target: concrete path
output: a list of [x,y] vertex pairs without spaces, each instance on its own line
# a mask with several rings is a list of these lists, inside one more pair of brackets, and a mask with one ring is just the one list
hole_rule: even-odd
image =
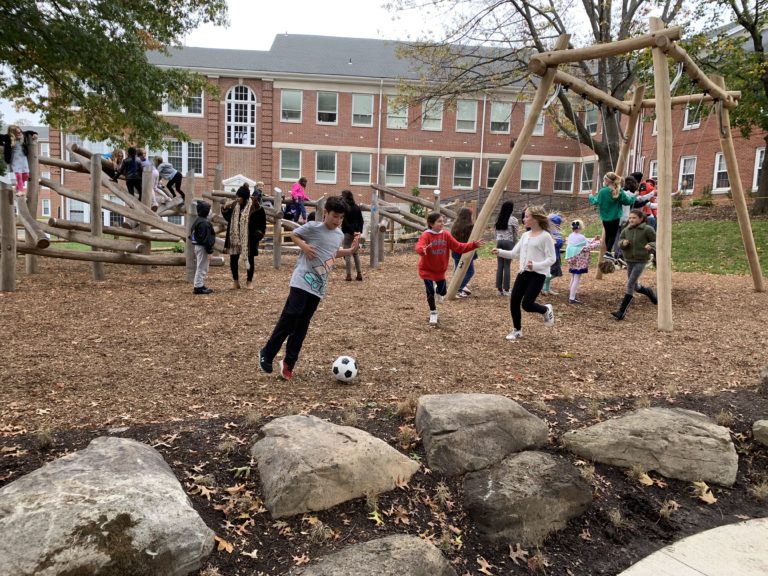
[[768,576],[768,518],[761,518],[719,527],[686,538],[654,553],[622,572],[620,576]]

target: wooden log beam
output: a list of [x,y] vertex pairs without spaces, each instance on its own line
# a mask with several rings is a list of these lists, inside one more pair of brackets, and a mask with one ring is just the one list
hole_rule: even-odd
[[[152,171],[144,169],[142,173],[141,201],[144,207],[151,211],[153,191]],[[150,226],[146,223],[140,223],[139,232],[147,234],[150,230]],[[150,266],[142,266],[138,268],[140,274],[148,274],[152,271]],[[145,247],[144,253],[151,253],[151,241],[143,240]]]
[[622,143],[618,159],[615,168],[616,173],[620,174],[624,174],[630,150],[633,144],[638,121],[642,109],[641,105],[645,91],[645,85],[637,85],[635,90],[630,108],[628,123],[624,141]]
[[671,27],[656,31],[651,30],[649,34],[603,44],[598,44],[582,48],[558,50],[540,53],[532,57],[529,70],[542,77],[548,67],[554,67],[560,64],[603,58],[625,54],[646,48],[667,44],[671,41],[678,40],[682,37],[682,29],[678,27]]
[[[100,155],[94,155],[90,158],[91,212],[90,234],[87,235],[91,242],[99,242],[103,240],[103,223],[101,181],[100,175],[101,171],[101,161],[102,159]],[[97,282],[103,281],[106,279],[104,262],[92,262],[92,279]],[[138,252],[144,253],[144,245],[140,243],[134,243],[134,246],[142,248]],[[81,234],[78,232],[69,230],[64,233],[71,236]],[[97,247],[102,248],[104,247],[97,244],[90,244],[94,252]],[[123,242],[119,240],[112,240],[115,242]]]
[[414,222],[410,221],[395,213],[387,211],[380,211],[380,217],[383,218],[388,219],[393,222],[399,223],[403,226],[410,228],[414,228],[423,231],[426,229],[426,225],[420,225]]
[[[701,102],[708,103],[715,101],[716,99],[710,94],[699,93],[697,94],[683,95],[670,98],[670,102],[672,107],[683,105],[696,104]],[[644,99],[642,103],[642,108],[647,109],[656,108],[656,99]],[[742,95],[741,91],[729,91],[725,92],[734,100],[737,101],[741,99]]]
[[[33,220],[37,219],[40,184],[39,143],[37,139],[28,149],[29,180],[27,184],[27,196],[26,205]],[[26,273],[29,275],[39,273],[39,267],[37,257],[33,255],[27,255],[25,259]]]
[[31,247],[35,247],[40,249],[44,249],[48,247],[50,242],[42,229],[40,224],[30,213],[26,203],[21,197],[16,205],[18,217],[25,230],[26,238],[26,244]]
[[[173,235],[168,234],[148,233],[144,234],[136,230],[131,230],[119,227],[103,226],[103,233],[112,236],[116,236],[161,242],[176,242],[180,239]],[[73,230],[77,231],[90,232],[91,228],[88,224],[67,220],[59,219],[51,217],[48,221],[48,226],[57,229],[49,232],[61,237],[61,230]]]
[[0,292],[14,292],[16,287],[16,257],[17,253],[16,230],[14,215],[14,203],[15,193],[12,187],[0,181]]
[[[85,232],[56,228],[46,224],[42,224],[43,229],[50,234],[65,240],[79,243],[93,247],[95,249],[140,254],[148,254],[149,252],[144,242],[135,240],[134,241],[126,240],[113,239],[95,235],[91,232]],[[99,280],[94,273],[94,280]]]
[[[413,204],[417,204],[425,207],[430,210],[434,210],[434,202],[417,196],[410,195],[388,187],[381,186],[376,184],[372,184],[371,187],[376,190],[384,192]],[[457,216],[456,212],[441,205],[440,212],[450,219],[455,219]]]
[[555,76],[554,82],[574,91],[586,99],[596,104],[601,104],[620,111],[626,115],[630,114],[631,108],[626,102],[613,97],[599,89],[576,77],[561,70],[557,70]]
[[[23,246],[19,246],[19,253],[32,254],[55,258],[91,262],[100,262],[118,264],[161,266],[185,266],[185,255],[161,254],[144,255],[140,254],[130,254],[118,252],[92,252],[50,248],[45,250]],[[212,266],[221,266],[225,263],[223,256],[213,256],[210,262]]]
[[59,168],[75,172],[88,173],[88,169],[84,167],[78,162],[73,162],[55,158],[44,157],[40,157],[39,163],[43,165]]
[[378,241],[379,229],[379,211],[378,200],[380,191],[379,187],[374,185],[371,200],[371,215],[369,225],[369,264],[371,268],[375,268],[379,266],[378,251],[379,245]]
[[[96,170],[98,171],[102,170],[106,168],[111,168],[111,162],[105,158],[100,154],[94,154],[89,150],[75,143],[69,144],[69,149],[76,154],[80,155],[89,160],[94,156],[99,156],[99,163],[98,165],[100,168]],[[90,165],[86,168],[90,171],[91,169]]]
[[196,270],[196,261],[193,244],[191,238],[192,226],[197,215],[193,204],[195,189],[195,175],[194,170],[189,170],[187,174],[187,189],[184,200],[184,212],[185,216],[184,223],[185,235],[184,233],[186,277],[188,282],[194,282],[194,278]]
[[282,205],[282,189],[275,187],[274,190],[274,197],[273,201],[276,212],[273,229],[273,266],[275,269],[279,269],[281,264],[282,246],[282,231],[284,219],[282,219],[283,213],[280,209]]

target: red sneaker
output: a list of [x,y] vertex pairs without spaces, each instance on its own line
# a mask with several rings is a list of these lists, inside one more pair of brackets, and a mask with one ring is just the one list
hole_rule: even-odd
[[293,372],[291,368],[282,360],[279,361],[280,373],[280,377],[285,380],[290,380],[293,376]]

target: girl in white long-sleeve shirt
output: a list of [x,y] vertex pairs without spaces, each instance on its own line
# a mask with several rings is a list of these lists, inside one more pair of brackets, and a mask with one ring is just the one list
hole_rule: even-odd
[[522,337],[521,324],[521,306],[524,311],[543,314],[546,327],[554,326],[554,312],[551,304],[541,305],[536,303],[536,299],[542,288],[547,275],[556,258],[554,241],[551,235],[547,233],[549,223],[546,210],[543,206],[532,206],[525,209],[523,224],[529,230],[522,235],[519,241],[512,250],[492,249],[493,253],[501,257],[510,259],[519,258],[519,271],[513,286],[510,299],[510,310],[513,322],[513,331],[506,336],[507,340],[516,340]]

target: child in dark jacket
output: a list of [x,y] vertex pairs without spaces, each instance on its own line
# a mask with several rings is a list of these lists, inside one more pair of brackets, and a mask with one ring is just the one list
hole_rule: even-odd
[[639,279],[647,264],[650,259],[651,252],[655,249],[656,234],[653,228],[645,222],[645,216],[641,209],[634,209],[630,212],[628,226],[622,231],[619,242],[627,265],[628,280],[625,294],[618,310],[611,313],[618,321],[623,319],[636,291],[646,296],[653,304],[657,304],[657,298],[655,292],[649,287],[639,285]]
[[142,199],[142,162],[138,157],[137,149],[134,147],[129,147],[127,151],[127,156],[116,173],[115,181],[121,175],[125,176],[126,186],[128,191],[131,195],[138,196],[140,203]]
[[205,286],[205,280],[208,272],[210,259],[215,244],[216,236],[212,223],[208,219],[211,207],[209,203],[200,200],[197,204],[197,211],[198,217],[193,224],[191,231],[191,238],[194,248],[196,263],[193,294],[211,294],[213,290]]

